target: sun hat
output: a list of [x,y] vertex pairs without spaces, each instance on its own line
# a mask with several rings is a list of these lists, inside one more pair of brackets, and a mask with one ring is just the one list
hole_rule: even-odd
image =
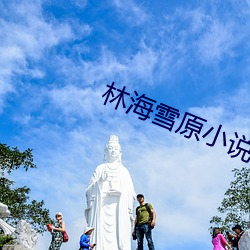
[[90,231],[93,231],[95,229],[92,227],[86,227],[84,231],[84,235],[85,234]]
[[240,229],[238,230],[243,231],[241,226],[237,224],[238,225],[236,225],[232,228],[233,232],[235,229]]
[[137,198],[142,198],[140,197],[144,198],[144,195],[142,194],[137,194]]
[[55,216],[60,215],[62,218],[63,216],[64,215],[60,212],[57,212],[55,215]]

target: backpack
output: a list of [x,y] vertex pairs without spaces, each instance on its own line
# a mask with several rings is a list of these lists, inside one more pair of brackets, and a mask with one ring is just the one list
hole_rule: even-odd
[[[151,229],[155,228],[153,227],[155,226],[151,226],[151,223],[153,219],[153,215],[149,206],[148,207],[148,203],[146,203],[142,206],[145,206],[147,210],[148,214],[149,212],[149,217],[148,224]],[[139,205],[136,209],[136,214],[138,217],[138,210],[140,207]]]

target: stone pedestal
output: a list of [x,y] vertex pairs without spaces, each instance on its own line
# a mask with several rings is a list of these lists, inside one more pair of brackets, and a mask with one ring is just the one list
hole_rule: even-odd
[[2,250],[26,250],[25,247],[24,247],[20,245],[6,245],[2,247]]

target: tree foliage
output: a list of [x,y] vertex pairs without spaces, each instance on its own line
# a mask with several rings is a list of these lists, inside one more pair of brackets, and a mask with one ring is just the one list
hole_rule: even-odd
[[15,170],[23,166],[26,171],[30,168],[36,168],[36,166],[33,162],[33,160],[32,149],[28,149],[23,152],[22,152],[16,147],[11,149],[10,147],[5,144],[0,144],[0,165],[1,167],[0,172],[2,176],[3,176],[6,171],[9,175],[13,170]]
[[11,212],[11,216],[5,219],[8,223],[15,227],[18,221],[22,219],[25,220],[32,225],[36,232],[41,233],[46,230],[45,225],[52,221],[49,215],[49,210],[44,207],[44,201],[30,200],[29,194],[31,189],[26,186],[14,188],[14,182],[6,178],[5,179],[5,175],[10,173],[18,168],[23,167],[26,171],[31,168],[37,168],[33,161],[32,149],[28,149],[21,153],[17,148],[11,148],[4,144],[0,144],[0,169],[1,173],[0,182],[0,202],[6,204]]
[[250,218],[250,169],[246,167],[241,168],[243,169],[233,169],[232,171],[234,174],[234,180],[230,184],[230,188],[225,192],[223,200],[221,204],[216,210],[223,216],[212,216],[210,223],[219,227],[225,230],[229,231],[233,225],[238,224],[242,226],[243,228],[247,228]]
[[5,244],[8,245],[12,245],[14,242],[14,240],[12,236],[8,235],[0,234],[0,247],[4,246]]

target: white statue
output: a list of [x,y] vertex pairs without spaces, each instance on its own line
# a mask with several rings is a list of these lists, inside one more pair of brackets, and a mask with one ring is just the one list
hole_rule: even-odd
[[240,250],[250,250],[250,229],[249,229],[245,231],[241,237],[238,243],[239,249]]
[[87,208],[85,211],[85,215],[88,226],[95,228],[91,236],[91,242],[96,243],[95,250],[101,250],[105,249],[116,250],[131,250],[131,230],[133,223],[133,206],[135,198],[135,193],[131,177],[127,169],[122,165],[121,156],[121,148],[118,137],[112,134],[108,143],[106,146],[104,153],[104,163],[98,166],[92,176],[86,190]]
[[23,220],[19,221],[16,228],[15,228],[11,226],[1,219],[2,218],[8,217],[10,215],[10,211],[8,210],[8,206],[2,203],[0,203],[0,228],[2,228],[4,232],[4,234],[13,236],[15,243],[15,245],[18,245],[20,249],[30,250],[34,250],[38,237],[34,229],[32,229],[31,225],[25,221]]
[[31,225],[24,220],[20,220],[17,225],[15,234],[14,235],[16,244],[23,246],[26,250],[34,250],[38,239],[38,237],[34,229],[32,229]]
[[2,218],[8,217],[10,215],[10,211],[8,210],[8,206],[0,202],[0,228],[2,228],[4,232],[4,234],[9,235],[11,235],[15,230],[15,228],[6,223]]

